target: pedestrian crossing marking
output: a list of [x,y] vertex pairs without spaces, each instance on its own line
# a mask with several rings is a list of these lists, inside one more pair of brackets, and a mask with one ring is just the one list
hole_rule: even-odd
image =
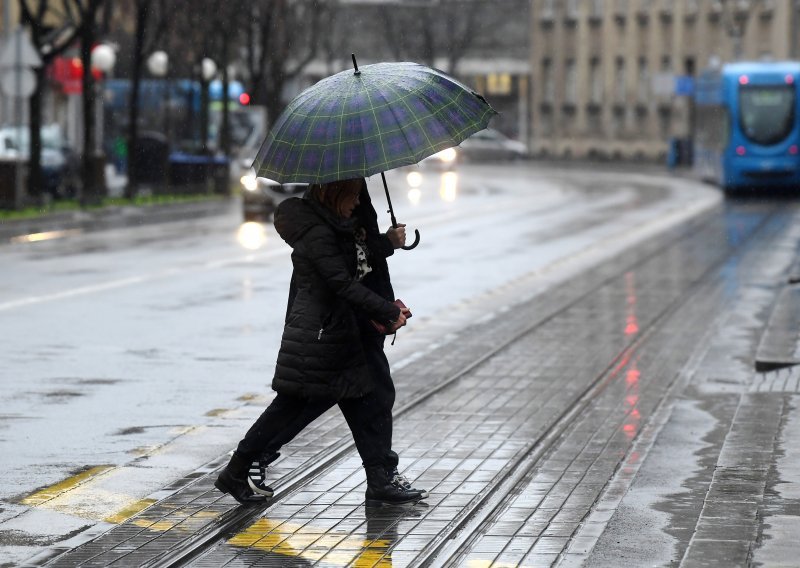
[[106,472],[115,466],[110,465],[101,465],[91,467],[79,473],[53,485],[39,490],[22,499],[20,503],[31,506],[39,506],[69,491]]
[[144,510],[157,501],[153,499],[143,499],[130,504],[119,511],[105,518],[104,521],[116,524],[119,524],[125,521]]
[[389,539],[367,539],[346,533],[328,532],[306,525],[284,523],[283,521],[261,518],[241,532],[229,539],[227,543],[235,547],[252,548],[279,555],[315,561],[323,560],[327,564],[350,566],[354,568],[391,568],[392,564],[389,548],[393,545]]

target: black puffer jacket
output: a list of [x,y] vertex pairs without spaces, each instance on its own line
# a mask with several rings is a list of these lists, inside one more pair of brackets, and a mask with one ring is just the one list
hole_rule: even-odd
[[[394,248],[386,235],[381,233],[378,225],[377,214],[372,204],[366,183],[364,182],[359,196],[360,204],[353,210],[353,217],[366,233],[366,243],[369,250],[369,263],[372,269],[362,281],[365,286],[387,300],[394,301],[395,297],[388,268],[387,257],[394,254]],[[382,336],[369,322],[369,316],[357,311],[362,335]]]
[[279,234],[292,248],[293,276],[291,297],[272,385],[277,392],[304,398],[327,398],[336,400],[361,396],[372,389],[356,318],[356,311],[385,323],[398,318],[399,308],[355,280],[356,258],[353,228],[355,221],[338,219],[320,204],[306,197],[284,200],[275,212],[275,226]]

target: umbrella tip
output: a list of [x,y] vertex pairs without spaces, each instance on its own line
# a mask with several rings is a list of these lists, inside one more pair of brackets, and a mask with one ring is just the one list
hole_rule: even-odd
[[361,72],[359,71],[357,63],[355,54],[351,52],[351,55],[354,67],[354,74],[359,76]]

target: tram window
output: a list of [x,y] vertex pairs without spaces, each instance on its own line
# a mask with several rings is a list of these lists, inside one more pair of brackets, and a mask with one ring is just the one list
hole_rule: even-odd
[[793,84],[779,86],[740,86],[740,126],[745,136],[752,141],[759,144],[773,144],[781,141],[792,131],[795,115],[794,111],[795,101],[795,92]]
[[713,106],[703,106],[698,109],[697,118],[697,131],[696,135],[698,144],[703,147],[719,151],[723,150],[728,143],[730,134],[730,117],[727,108],[719,105]]

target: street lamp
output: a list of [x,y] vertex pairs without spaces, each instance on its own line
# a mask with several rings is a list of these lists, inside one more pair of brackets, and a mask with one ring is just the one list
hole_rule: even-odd
[[201,64],[201,70],[202,76],[204,81],[209,82],[214,78],[217,73],[217,66],[214,60],[206,57],[202,59]]
[[[101,72],[104,76],[112,71],[116,62],[116,54],[113,48],[106,44],[99,44],[91,52],[91,67]],[[97,95],[95,98],[95,114],[96,118],[95,123],[95,150],[98,155],[103,153],[104,100],[103,88],[99,79],[96,83],[97,87]]]
[[152,53],[147,60],[148,71],[154,76],[159,77],[165,77],[168,71],[169,58],[166,52],[160,50]]
[[166,84],[166,78],[169,67],[169,58],[166,52],[160,50],[152,53],[148,58],[146,63],[149,72],[153,76],[163,80],[162,87],[163,91],[162,112],[162,119],[164,132],[164,136],[169,140],[169,126],[168,122],[169,116],[169,107],[170,94]]
[[82,201],[96,199],[100,191],[106,192],[105,181],[105,158],[103,148],[104,104],[102,78],[113,70],[116,62],[116,54],[114,48],[107,44],[99,44],[92,49],[90,56],[91,69],[98,72],[102,75],[94,82],[94,138],[94,148],[86,148],[85,151],[93,153],[91,165],[91,180],[88,185],[90,195],[84,191],[81,197]]

